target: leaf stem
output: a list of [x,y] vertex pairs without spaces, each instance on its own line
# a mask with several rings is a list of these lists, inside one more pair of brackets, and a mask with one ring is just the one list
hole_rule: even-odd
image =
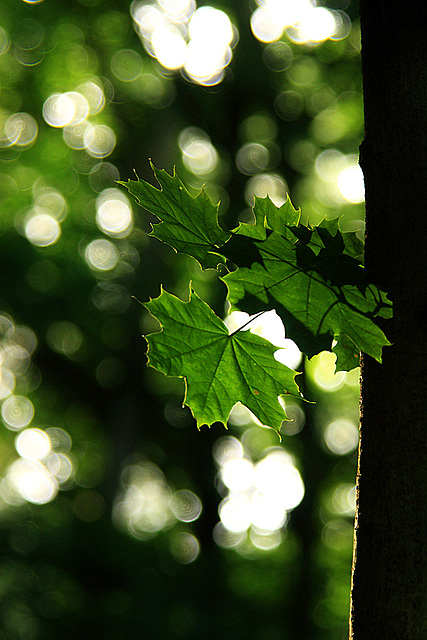
[[264,310],[259,312],[252,317],[240,327],[238,328],[230,334],[229,333],[229,337],[231,337],[237,333],[242,330],[249,324],[263,314],[267,312],[267,310]]

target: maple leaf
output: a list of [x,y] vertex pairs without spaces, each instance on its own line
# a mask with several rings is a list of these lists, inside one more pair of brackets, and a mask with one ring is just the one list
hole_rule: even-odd
[[[239,268],[222,278],[228,287],[228,298],[233,306],[237,305],[251,313],[267,309],[275,308],[284,322],[288,336],[296,342],[301,350],[310,357],[322,350],[331,350],[333,339],[337,343],[333,349],[338,355],[337,370],[348,370],[358,365],[358,355],[360,350],[381,361],[382,347],[390,343],[374,320],[375,315],[388,316],[391,306],[384,293],[365,280],[365,273],[361,262],[354,257],[359,246],[355,240],[345,240],[335,224],[326,223],[322,226],[313,229],[300,225],[286,225],[286,235],[273,230],[265,234],[265,239],[243,238],[244,242],[252,247],[243,254],[246,266]],[[284,228],[277,219],[279,211],[276,215],[275,229]],[[264,208],[276,206],[270,201],[264,200]],[[226,245],[227,251],[233,248],[233,240]],[[268,221],[268,211],[264,217]]]
[[219,263],[224,262],[224,257],[218,253],[218,248],[226,242],[230,235],[218,225],[218,205],[214,205],[203,189],[194,197],[190,194],[174,171],[172,176],[162,169],[157,169],[151,164],[155,176],[160,185],[159,189],[137,177],[137,181],[119,182],[136,198],[140,205],[158,218],[160,222],[153,225],[151,235],[171,246],[178,252],[193,256],[200,263],[203,268],[215,268]]
[[262,198],[254,196],[254,205],[253,209],[254,217],[254,223],[240,223],[239,227],[232,233],[259,240],[263,240],[267,237],[268,229],[277,231],[286,236],[288,232],[287,226],[298,226],[300,219],[300,209],[295,209],[288,195],[286,200],[280,207],[276,207],[271,200],[269,196]]
[[[160,223],[153,225],[152,235],[172,246],[175,250],[192,256],[198,260],[203,268],[217,267],[222,261],[235,270],[223,277],[228,289],[228,301],[252,314],[275,308],[285,325],[287,333],[309,358],[323,350],[333,350],[337,355],[337,370],[349,370],[358,365],[359,352],[363,351],[381,362],[382,348],[390,343],[376,322],[376,317],[389,318],[392,313],[392,306],[383,292],[367,280],[363,264],[363,244],[354,233],[341,233],[338,220],[325,220],[316,227],[304,226],[300,221],[300,211],[294,208],[289,198],[280,207],[276,207],[269,197],[262,198],[254,197],[254,224],[241,223],[233,232],[226,232],[218,225],[218,206],[213,205],[203,190],[195,197],[190,195],[176,174],[172,175],[152,167],[161,189],[140,180],[123,183],[144,207],[159,218]],[[221,421],[227,420],[221,412]],[[184,371],[176,375],[188,375]],[[168,348],[173,351],[172,341]]]
[[225,324],[195,292],[191,293],[187,303],[162,289],[160,296],[144,304],[151,314],[160,321],[163,331],[145,336],[148,343],[148,364],[169,376],[185,378],[185,404],[190,407],[199,428],[204,424],[211,425],[217,421],[226,425],[231,409],[239,401],[252,411],[259,420],[279,432],[282,421],[287,417],[278,397],[287,394],[302,398],[295,380],[296,373],[275,359],[274,354],[277,348],[263,338],[248,331],[238,330],[230,334]]

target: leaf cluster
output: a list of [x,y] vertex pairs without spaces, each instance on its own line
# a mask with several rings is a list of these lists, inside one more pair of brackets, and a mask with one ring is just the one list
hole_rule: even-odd
[[[218,220],[218,205],[214,205],[203,190],[193,198],[177,175],[152,167],[161,189],[138,178],[122,183],[144,208],[156,216],[159,222],[152,225],[151,235],[169,245],[176,251],[194,257],[204,269],[225,266],[226,274],[221,276],[227,288],[227,299],[232,307],[255,315],[274,308],[285,325],[287,334],[309,358],[324,350],[332,350],[337,356],[337,370],[347,371],[357,366],[361,350],[381,362],[382,347],[390,344],[375,320],[379,316],[387,318],[391,315],[391,305],[385,293],[367,279],[362,261],[363,245],[355,233],[341,233],[337,221],[324,221],[316,227],[302,225],[299,212],[288,199],[278,208],[269,197],[255,198],[253,224],[241,223],[235,230],[222,230]],[[219,421],[225,425],[233,405],[239,401],[249,408],[261,422],[279,431],[281,423],[286,416],[279,396],[288,394],[299,398],[300,393],[295,380],[296,373],[274,358],[275,347],[266,340],[248,331],[250,322],[232,333],[208,305],[190,290],[189,301],[184,301],[163,290],[159,297],[144,305],[161,322],[162,331],[148,336],[148,364],[170,376],[184,377],[186,388],[184,403],[190,407],[199,427]]]

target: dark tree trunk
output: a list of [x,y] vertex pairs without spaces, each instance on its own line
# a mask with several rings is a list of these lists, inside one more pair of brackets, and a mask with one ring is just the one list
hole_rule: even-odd
[[427,397],[427,212],[426,201],[427,165],[427,44],[423,2],[390,3],[383,0],[360,0],[365,112],[365,138],[361,148],[361,165],[365,173],[366,196],[366,266],[374,280],[389,291],[394,304],[395,315],[388,333],[393,345],[384,350],[383,365],[378,364],[366,356],[362,357],[361,437],[359,452],[358,492],[353,569],[350,638],[357,640],[425,640],[427,636],[427,521],[426,477]]

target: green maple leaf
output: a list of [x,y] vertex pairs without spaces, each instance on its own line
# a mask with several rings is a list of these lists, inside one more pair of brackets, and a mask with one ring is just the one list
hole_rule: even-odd
[[[144,207],[159,218],[160,222],[153,225],[152,235],[173,247],[177,251],[193,256],[204,268],[215,267],[228,260],[227,267],[233,264],[238,268],[223,278],[228,288],[228,300],[252,314],[275,308],[284,322],[287,333],[309,357],[323,350],[333,350],[337,355],[337,370],[349,370],[357,365],[360,350],[381,361],[382,348],[390,343],[376,322],[376,317],[389,318],[393,309],[384,292],[366,280],[363,264],[363,244],[354,233],[340,233],[338,220],[325,221],[313,228],[300,224],[300,211],[294,208],[289,197],[281,207],[276,207],[269,197],[254,199],[254,224],[241,224],[233,232],[226,232],[218,225],[218,206],[213,205],[203,190],[195,197],[190,195],[176,174],[172,175],[152,167],[161,189],[140,180],[123,183]],[[224,400],[226,409],[219,408],[223,401],[208,392],[208,402],[201,412],[193,398],[198,397],[195,378],[186,391],[198,421],[227,421],[230,402]],[[174,349],[172,340],[163,350],[165,363]],[[212,388],[219,389],[218,372],[212,377]],[[198,297],[193,297],[187,304],[196,309]],[[238,336],[245,342],[251,334],[239,332]],[[227,331],[214,313],[216,326]],[[183,376],[188,380],[186,371],[177,372],[168,374]],[[247,406],[252,409],[248,402],[254,398],[246,393]],[[200,339],[202,326],[198,325],[196,334]],[[227,338],[234,349],[234,335]],[[167,373],[166,365],[162,364],[158,368]],[[165,337],[161,338],[155,338],[158,346]],[[223,353],[230,353],[227,345]]]
[[301,213],[299,209],[295,209],[288,195],[286,201],[280,207],[276,207],[268,196],[262,198],[255,196],[253,211],[255,220],[253,224],[241,223],[234,233],[238,235],[260,240],[264,240],[267,235],[268,229],[277,231],[284,235],[288,235],[288,226],[298,226]]
[[148,344],[148,364],[169,376],[184,377],[186,387],[184,402],[191,409],[199,428],[204,424],[210,425],[217,421],[226,425],[232,407],[239,401],[249,408],[262,423],[278,431],[286,415],[278,399],[280,395],[288,394],[300,398],[301,394],[295,381],[296,372],[275,360],[274,355],[277,348],[264,339],[247,331],[239,330],[231,334],[222,320],[193,292],[187,303],[162,289],[161,295],[144,305],[162,325],[162,331],[146,336]]
[[[333,349],[338,355],[337,366],[339,370],[348,370],[358,365],[358,352],[362,351],[381,361],[382,346],[390,344],[382,331],[373,319],[377,315],[387,316],[391,306],[383,292],[366,281],[363,267],[355,255],[358,245],[354,240],[345,240],[336,224],[327,223],[313,229],[300,225],[285,224],[286,235],[275,230],[267,232],[264,240],[244,238],[246,242],[251,244],[251,251],[245,251],[250,263],[223,277],[228,289],[228,298],[233,306],[238,305],[251,313],[264,309],[275,308],[284,322],[288,336],[295,340],[301,350],[310,357],[322,350],[331,350],[333,339],[337,343]],[[265,200],[264,207],[274,207],[273,202]],[[281,226],[276,214],[275,229]],[[233,248],[233,240],[225,247]],[[289,236],[290,231],[294,239]]]
[[192,197],[174,171],[172,177],[164,170],[160,170],[151,165],[155,176],[160,185],[159,189],[137,177],[136,181],[121,182],[145,209],[159,218],[160,223],[154,224],[151,235],[171,246],[178,252],[187,254],[197,259],[203,268],[215,268],[220,262],[224,262],[223,256],[218,253],[218,248],[226,242],[230,235],[218,225],[218,205],[214,205],[202,188],[196,197]]
[[360,365],[360,354],[357,345],[345,334],[341,334],[339,341],[336,345],[333,346],[332,351],[337,355],[336,368],[337,371],[349,371]]
[[339,219],[327,220],[325,219],[318,225],[317,229],[318,233],[322,233],[324,239],[326,236],[322,229],[326,229],[331,237],[337,239],[342,251],[346,254],[356,259],[361,264],[363,263],[364,251],[364,242],[357,236],[356,232],[349,232],[341,233],[339,229]]

